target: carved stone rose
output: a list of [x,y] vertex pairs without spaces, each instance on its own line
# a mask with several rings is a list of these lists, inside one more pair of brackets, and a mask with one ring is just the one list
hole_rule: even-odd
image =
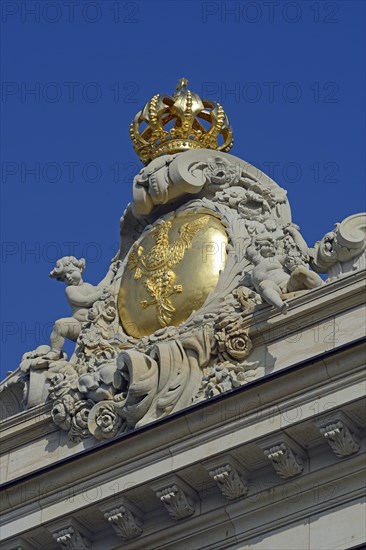
[[68,431],[71,426],[71,420],[70,409],[68,405],[70,401],[73,402],[73,400],[71,396],[66,395],[63,399],[57,402],[52,409],[51,414],[54,422],[63,429]]
[[252,344],[247,332],[240,328],[224,327],[222,330],[216,333],[215,337],[218,343],[218,351],[224,360],[229,361],[233,359],[237,361],[241,361],[247,357],[252,348]]
[[85,401],[81,400],[76,402],[71,421],[71,428],[69,432],[70,439],[77,440],[86,436],[90,435],[88,431],[88,418],[92,404],[91,400]]
[[113,407],[107,405],[101,410],[100,410],[99,414],[96,418],[96,423],[100,429],[105,435],[114,430],[117,419],[117,416],[113,410]]
[[117,414],[114,402],[110,401],[104,401],[94,406],[89,417],[88,424],[90,432],[98,439],[107,439],[115,436],[120,430],[124,420]]

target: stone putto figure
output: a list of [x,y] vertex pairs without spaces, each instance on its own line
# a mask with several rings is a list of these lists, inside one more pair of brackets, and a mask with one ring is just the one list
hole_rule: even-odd
[[323,282],[319,275],[309,270],[306,264],[307,256],[307,247],[296,226],[290,225],[283,229],[282,235],[277,235],[277,241],[274,237],[275,233],[260,233],[252,238],[252,242],[247,251],[248,257],[255,266],[251,274],[252,283],[257,291],[267,303],[281,310],[282,314],[287,312],[289,305],[283,299],[286,294],[293,292],[319,287]]
[[50,350],[48,346],[41,346],[39,350],[33,353],[31,364],[32,367],[40,367],[47,366],[49,362],[56,361],[63,356],[62,352],[64,344],[66,338],[72,341],[76,342],[81,330],[83,324],[87,319],[88,312],[95,302],[102,297],[103,293],[109,286],[115,274],[115,270],[112,266],[106,276],[96,287],[83,281],[82,275],[85,268],[85,259],[78,259],[73,256],[67,256],[58,260],[55,267],[50,273],[50,277],[67,284],[66,293],[67,299],[72,311],[72,316],[58,319],[55,323],[50,336]]
[[61,258],[57,261],[56,266],[50,273],[50,277],[67,283],[66,293],[67,299],[72,311],[72,317],[58,319],[55,323],[53,330],[50,336],[51,349],[45,357],[51,360],[56,360],[60,358],[64,343],[66,338],[76,341],[80,333],[82,325],[87,319],[88,310],[92,307],[95,301],[102,297],[103,293],[109,286],[115,274],[115,270],[111,267],[106,276],[96,287],[83,281],[82,276],[85,266],[85,259],[77,259],[73,256],[69,256]]

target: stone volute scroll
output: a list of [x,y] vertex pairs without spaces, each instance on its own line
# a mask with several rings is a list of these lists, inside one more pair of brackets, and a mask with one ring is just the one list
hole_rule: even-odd
[[[31,407],[47,400],[51,404],[53,421],[75,442],[91,435],[99,440],[109,439],[188,407],[195,403],[223,394],[266,374],[264,362],[255,354],[256,344],[252,336],[253,319],[257,313],[282,316],[292,309],[290,300],[365,266],[365,214],[350,216],[310,249],[292,220],[290,207],[285,190],[257,168],[229,153],[233,143],[233,132],[223,107],[190,91],[186,79],[181,79],[173,95],[155,94],[135,117],[129,129],[134,149],[144,165],[133,180],[133,201],[122,214],[120,225],[120,247],[103,280],[96,287],[83,281],[85,263],[83,259],[68,256],[59,260],[50,276],[67,283],[66,297],[72,314],[56,320],[50,342],[24,354],[19,367],[1,386],[18,407]],[[75,342],[75,349],[69,359],[63,349],[65,338]],[[221,483],[235,474],[230,469]],[[318,272],[330,275],[326,283]]]
[[359,213],[348,217],[340,223],[336,223],[333,230],[325,234],[321,240],[316,242],[314,248],[310,252],[312,261],[311,262],[313,269],[321,273],[327,273],[329,282],[336,280],[349,273],[366,267],[366,213]]

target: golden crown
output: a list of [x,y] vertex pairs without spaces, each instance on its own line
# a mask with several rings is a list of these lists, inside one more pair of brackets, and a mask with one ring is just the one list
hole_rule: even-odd
[[198,94],[192,92],[186,88],[188,84],[187,79],[183,78],[177,84],[176,93],[172,96],[158,94],[153,97],[135,117],[130,126],[130,136],[135,150],[143,163],[147,164],[156,157],[166,154],[172,154],[198,148],[205,148],[228,152],[233,144],[233,133],[224,109],[220,104],[206,99],[201,99]]

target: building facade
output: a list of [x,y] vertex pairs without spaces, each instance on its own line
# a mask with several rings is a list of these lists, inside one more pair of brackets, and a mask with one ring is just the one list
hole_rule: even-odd
[[[126,209],[121,221],[121,247],[105,278],[96,288],[83,282],[84,261],[71,257],[60,259],[51,275],[66,282],[72,317],[56,321],[50,343],[24,354],[19,367],[2,382],[1,465],[3,486],[1,544],[3,550],[54,549],[60,548],[80,550],[151,549],[357,549],[366,544],[365,475],[365,282],[366,214],[350,216],[309,249],[293,221],[285,191],[258,169],[227,153],[232,143],[232,130],[221,106],[204,100],[188,90],[183,78],[173,96],[154,96],[132,122],[131,137],[136,151],[146,166],[134,179],[134,203]],[[75,353],[69,360],[62,349],[65,337],[76,341]]]

